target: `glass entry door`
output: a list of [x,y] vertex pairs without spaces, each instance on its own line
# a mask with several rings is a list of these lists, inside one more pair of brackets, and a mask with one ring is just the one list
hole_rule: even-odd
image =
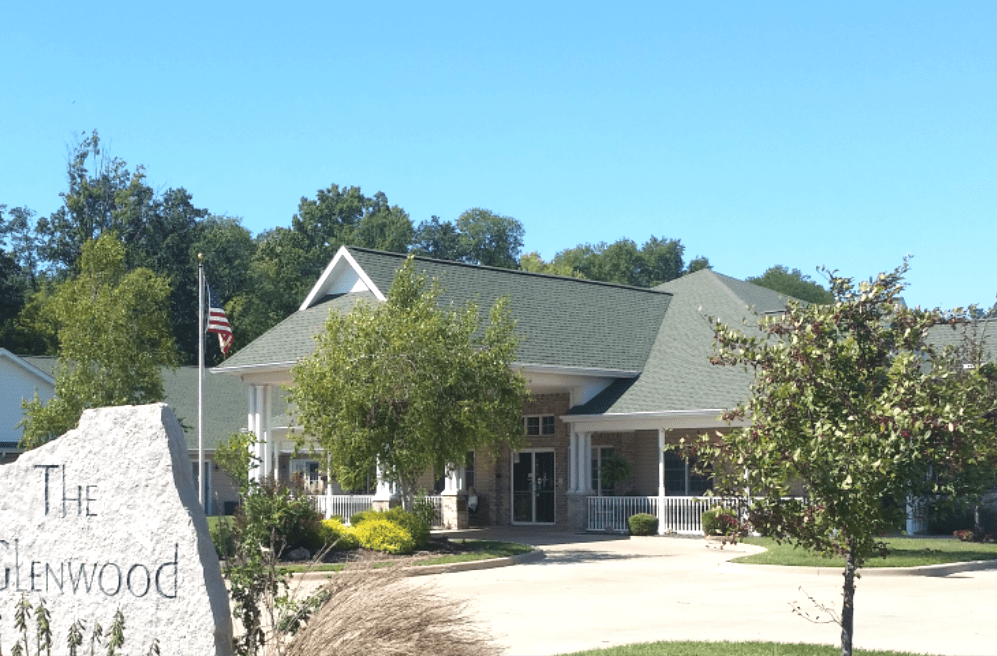
[[513,523],[555,523],[555,455],[553,451],[523,451],[513,455],[512,473],[513,495]]

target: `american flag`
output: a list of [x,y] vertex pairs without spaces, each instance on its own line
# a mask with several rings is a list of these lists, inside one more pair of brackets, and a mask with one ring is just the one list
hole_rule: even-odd
[[219,341],[219,346],[225,356],[233,343],[233,334],[223,306],[205,281],[208,297],[208,309],[207,332],[217,334]]

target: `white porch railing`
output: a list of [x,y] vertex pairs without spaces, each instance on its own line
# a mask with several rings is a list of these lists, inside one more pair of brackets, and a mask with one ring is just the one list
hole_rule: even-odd
[[662,514],[658,515],[659,498],[655,496],[630,497],[587,497],[588,513],[587,529],[591,531],[617,532],[622,533],[629,532],[628,518],[634,514],[645,513],[661,517],[664,531],[672,531],[684,534],[693,534],[702,533],[701,515],[707,510],[715,506],[739,507],[744,500],[737,498],[711,497],[687,497],[665,496]]
[[421,497],[426,503],[431,504],[434,510],[434,519],[430,528],[437,529],[443,528],[444,524],[443,519],[443,509],[442,496],[438,495],[428,495],[424,497]]
[[[350,517],[357,512],[368,510],[372,507],[373,495],[309,495],[308,498],[313,508],[318,512],[328,518],[334,515],[342,517],[345,524],[349,524]],[[434,521],[431,528],[442,528],[444,524],[442,514],[442,497],[437,494],[423,497],[427,503],[431,504],[434,510]]]
[[337,515],[343,518],[344,523],[348,524],[351,516],[358,512],[368,510],[372,507],[373,495],[316,495],[307,497],[314,509],[326,517]]

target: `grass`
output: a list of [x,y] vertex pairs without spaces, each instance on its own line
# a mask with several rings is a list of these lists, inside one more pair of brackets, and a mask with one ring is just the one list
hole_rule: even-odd
[[[771,642],[655,642],[620,646],[572,653],[564,656],[839,656],[841,647],[821,645],[775,643]],[[854,649],[854,656],[924,656],[907,652],[868,650]]]
[[[954,538],[928,539],[898,537],[884,540],[890,550],[888,558],[873,557],[863,567],[870,568],[899,567],[913,567],[981,560],[997,560],[997,544],[962,542]],[[768,551],[735,559],[737,563],[839,568],[844,566],[844,559],[840,557],[824,557],[785,543],[780,545],[770,538],[747,538],[743,542],[765,547]]]

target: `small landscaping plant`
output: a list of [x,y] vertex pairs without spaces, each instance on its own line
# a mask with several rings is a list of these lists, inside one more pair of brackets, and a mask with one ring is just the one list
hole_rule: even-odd
[[702,518],[702,527],[704,535],[709,536],[731,536],[735,531],[738,525],[738,518],[735,510],[719,506],[710,509],[703,513]]
[[338,551],[356,549],[359,545],[359,541],[351,528],[346,526],[338,519],[332,518],[323,521],[321,531],[322,538],[327,548]]
[[630,533],[636,536],[656,535],[658,522],[657,517],[647,513],[639,513],[629,517],[628,522]]
[[[20,635],[13,645],[11,651],[12,656],[50,656],[53,649],[52,617],[42,598],[34,607],[25,595],[15,602],[13,617],[15,628]],[[114,615],[106,636],[99,622],[94,622],[89,640],[89,654],[96,654],[98,648],[106,648],[106,656],[116,656],[125,642],[125,620],[122,612],[119,608]],[[67,634],[66,644],[69,656],[78,656],[84,643],[85,626],[83,622],[77,619],[71,624]],[[154,638],[145,656],[158,656],[160,653],[159,640]],[[36,624],[32,641],[30,626],[32,614]],[[4,653],[0,647],[0,656]]]
[[409,554],[415,550],[415,541],[409,531],[397,523],[381,518],[365,520],[357,526],[353,528],[353,532],[362,547],[392,554]]
[[394,524],[407,531],[414,542],[414,548],[424,548],[428,542],[430,535],[430,528],[428,523],[414,513],[408,512],[398,506],[387,511],[379,511],[369,510],[354,514],[351,518],[351,526],[356,528],[371,520],[387,521]]

